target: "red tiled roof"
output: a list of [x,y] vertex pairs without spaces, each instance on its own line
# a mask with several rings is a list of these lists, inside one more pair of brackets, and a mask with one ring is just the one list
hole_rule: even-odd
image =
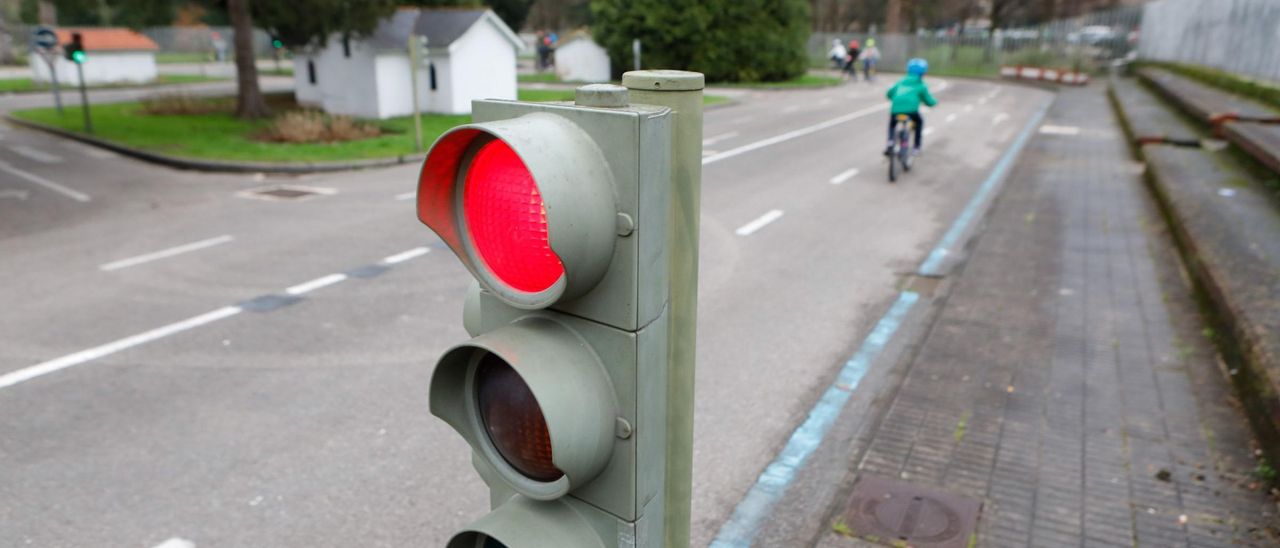
[[80,33],[85,49],[90,52],[95,51],[118,50],[159,50],[158,45],[148,37],[137,32],[126,28],[59,28],[55,30],[59,44],[69,44],[73,32]]

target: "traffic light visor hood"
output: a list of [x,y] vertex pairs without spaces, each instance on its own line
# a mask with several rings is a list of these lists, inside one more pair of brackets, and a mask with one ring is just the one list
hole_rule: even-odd
[[440,359],[430,382],[430,412],[448,422],[512,489],[535,500],[553,500],[594,479],[606,465],[614,447],[618,407],[612,387],[599,357],[573,329],[551,318],[536,315],[523,318],[450,349]]
[[527,309],[541,308],[586,293],[600,281],[612,257],[617,213],[610,168],[599,148],[579,127],[561,117],[543,112],[510,119],[460,126],[446,133],[431,147],[420,174],[417,206],[419,219],[437,233],[485,287],[509,305]]

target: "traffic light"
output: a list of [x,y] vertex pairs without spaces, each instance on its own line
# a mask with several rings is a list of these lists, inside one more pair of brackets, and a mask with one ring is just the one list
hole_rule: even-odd
[[87,57],[83,45],[81,33],[72,33],[70,42],[64,46],[64,54],[66,59],[78,64],[83,64]]
[[626,88],[599,84],[578,89],[576,105],[485,100],[473,102],[473,123],[449,130],[431,146],[419,177],[417,214],[455,253],[477,280],[465,301],[464,325],[473,338],[446,351],[437,363],[429,387],[430,411],[453,427],[471,445],[473,466],[490,489],[491,512],[452,536],[448,548],[609,548],[662,546],[666,446],[670,202],[673,114],[667,107],[628,104]]
[[279,37],[272,36],[271,41],[272,47],[277,50],[281,49],[285,46],[283,42]]

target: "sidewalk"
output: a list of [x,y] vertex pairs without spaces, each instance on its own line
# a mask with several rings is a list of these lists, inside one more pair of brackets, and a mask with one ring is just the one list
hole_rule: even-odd
[[[1280,542],[1276,501],[1259,482],[1255,443],[1185,282],[1159,216],[1099,85],[1061,91],[1044,124],[1063,127],[1034,137],[1009,179],[965,265],[950,276],[951,290],[916,353],[907,359],[905,379],[879,417],[852,447],[853,487],[833,509],[819,546],[865,546],[867,539],[921,546],[1272,546]],[[968,515],[982,504],[975,530]],[[936,491],[913,496],[912,486]]]

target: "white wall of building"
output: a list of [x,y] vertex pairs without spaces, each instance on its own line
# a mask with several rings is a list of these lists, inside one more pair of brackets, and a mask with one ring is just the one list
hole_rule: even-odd
[[446,80],[441,82],[441,86],[450,86],[453,92],[447,99],[447,113],[460,114],[471,112],[471,102],[476,99],[500,99],[515,100],[517,96],[516,61],[516,47],[493,25],[481,22],[470,29],[450,46],[451,62],[448,71],[438,71]]
[[[351,57],[344,56],[341,40],[335,38],[322,50],[308,54],[297,54],[294,59],[295,96],[300,104],[320,108],[331,114],[343,114],[366,119],[383,119],[412,114],[412,90],[407,52],[395,50],[374,51],[361,41],[351,40]],[[472,100],[489,98],[515,100],[517,96],[516,61],[515,47],[500,31],[486,21],[480,21],[445,49],[431,49],[427,60],[418,71],[419,107],[425,113],[470,114]],[[317,83],[311,84],[307,69],[307,61],[314,63]],[[435,67],[435,89],[431,84],[431,69]]]
[[[404,53],[394,52],[383,52],[377,56],[376,65],[379,118],[388,118],[412,114],[410,69],[408,55]],[[419,108],[426,113],[446,113],[451,100],[451,91],[444,81],[450,64],[445,52],[431,54],[419,69],[417,74],[418,84]],[[431,66],[435,66],[436,78],[436,87],[432,90],[431,81]]]
[[310,63],[317,77],[319,69],[315,64],[315,60],[311,54],[294,54],[293,61],[295,88],[295,97],[299,104],[323,109],[322,94],[318,78],[315,83],[311,83],[307,65]]
[[[379,117],[378,92],[375,75],[376,53],[357,39],[350,41],[350,56],[346,55],[341,39],[328,40],[328,45],[322,50],[295,60],[295,84],[301,86],[294,91],[300,103],[318,107],[331,114],[345,115],[361,118],[374,119]],[[306,63],[309,59],[315,64],[316,84],[310,84]]]
[[585,38],[579,38],[556,48],[554,53],[556,74],[561,80],[575,82],[608,82],[611,75],[610,71],[611,67],[607,51],[592,40]]
[[[125,83],[146,83],[154,81],[158,74],[155,61],[155,54],[151,51],[90,51],[83,66],[84,76],[86,85],[120,84]],[[79,85],[76,64],[59,55],[55,61],[54,66],[60,85]],[[51,79],[49,68],[41,56],[32,54],[29,59],[33,74],[33,81],[40,83],[49,83]]]

